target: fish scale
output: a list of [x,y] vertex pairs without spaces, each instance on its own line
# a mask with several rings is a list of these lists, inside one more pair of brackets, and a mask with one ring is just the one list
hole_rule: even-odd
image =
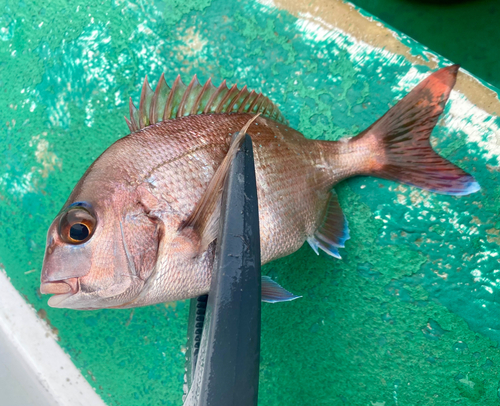
[[[179,77],[169,89],[162,77],[154,93],[145,80],[138,110],[131,102],[128,123],[132,133],[109,147],[91,166],[74,189],[64,207],[49,229],[42,276],[41,293],[55,293],[49,301],[50,306],[83,309],[136,307],[199,296],[209,291],[219,221],[222,189],[231,163],[245,134],[250,135],[253,144],[258,197],[262,264],[290,254],[307,241],[317,254],[321,250],[337,259],[349,236],[348,224],[332,186],[345,179],[354,176],[369,175],[401,182],[443,194],[462,195],[479,191],[479,186],[471,176],[434,152],[429,141],[431,132],[442,112],[456,79],[458,66],[450,66],[433,73],[366,130],[353,137],[336,141],[310,140],[291,128],[270,100],[244,87],[240,90],[234,85],[228,88],[224,82],[216,89],[209,80],[202,87],[195,76],[187,87]],[[262,281],[262,299],[271,302],[293,300],[297,297],[265,277]]]

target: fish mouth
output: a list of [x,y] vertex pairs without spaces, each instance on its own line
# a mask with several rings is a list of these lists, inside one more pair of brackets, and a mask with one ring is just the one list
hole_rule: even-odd
[[64,307],[62,304],[65,300],[74,295],[71,293],[68,293],[64,294],[55,294],[54,296],[50,297],[48,301],[48,305],[53,308]]
[[48,305],[52,307],[61,307],[62,302],[75,294],[79,291],[79,283],[78,278],[70,278],[60,281],[42,282],[40,288],[40,292],[43,294],[53,294],[54,296],[50,297],[48,301]]

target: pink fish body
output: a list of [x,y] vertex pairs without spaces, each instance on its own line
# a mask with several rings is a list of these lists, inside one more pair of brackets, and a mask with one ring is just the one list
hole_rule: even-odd
[[236,148],[231,142],[234,134],[250,134],[253,143],[258,191],[262,264],[292,253],[307,241],[316,252],[320,249],[337,258],[349,235],[346,221],[332,187],[342,180],[352,176],[369,175],[395,180],[444,194],[464,195],[477,191],[479,186],[472,177],[434,152],[429,143],[429,137],[454,85],[458,66],[453,66],[437,71],[426,79],[375,123],[357,136],[335,142],[309,140],[288,126],[276,107],[267,98],[242,88],[213,87],[208,81],[202,88],[195,78],[187,87],[177,80],[170,90],[162,78],[154,94],[145,81],[139,111],[131,104],[131,119],[127,121],[132,133],[113,144],[90,166],[71,194],[63,209],[49,228],[41,281],[41,292],[53,294],[48,305],[78,309],[119,308],[134,307],[194,297],[208,292],[214,258],[222,183]]

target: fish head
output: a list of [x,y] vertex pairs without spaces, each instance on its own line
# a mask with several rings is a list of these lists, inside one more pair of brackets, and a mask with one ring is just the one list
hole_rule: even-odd
[[153,216],[149,215],[144,199],[139,196],[138,187],[132,190],[122,185],[98,184],[82,179],[48,230],[46,249],[42,270],[40,291],[44,294],[53,294],[48,303],[52,307],[79,309],[92,309],[122,307],[138,295],[155,266],[158,244],[161,237],[160,223]]

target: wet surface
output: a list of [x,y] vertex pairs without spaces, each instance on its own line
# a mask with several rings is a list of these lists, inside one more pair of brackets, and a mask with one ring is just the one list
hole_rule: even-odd
[[[108,405],[181,404],[188,306],[186,301],[137,309],[84,312],[50,308],[37,290],[47,228],[83,172],[104,149],[128,131],[124,119],[129,95],[137,102],[145,74],[154,85],[163,71],[169,83],[180,73],[186,82],[195,72],[202,82],[211,76],[216,84],[225,79],[262,91],[277,103],[290,124],[311,138],[334,139],[355,134],[372,123],[431,70],[411,63],[403,56],[366,43],[344,31],[330,29],[319,17],[296,17],[257,2],[197,1],[179,4],[175,1],[94,3],[67,4],[8,1],[2,20],[0,55],[2,74],[0,169],[0,260],[14,285],[57,330],[62,346]],[[436,150],[475,176],[483,189],[474,195],[462,197],[435,195],[391,182],[365,178],[352,179],[336,187],[349,223],[351,237],[339,260],[317,255],[306,245],[294,255],[271,263],[263,269],[287,289],[304,297],[291,303],[263,305],[260,405],[401,405],[498,404],[499,279],[498,244],[500,119],[473,105],[464,93],[453,92],[446,112],[432,136]],[[448,62],[407,39],[413,53],[433,59],[442,67]]]

